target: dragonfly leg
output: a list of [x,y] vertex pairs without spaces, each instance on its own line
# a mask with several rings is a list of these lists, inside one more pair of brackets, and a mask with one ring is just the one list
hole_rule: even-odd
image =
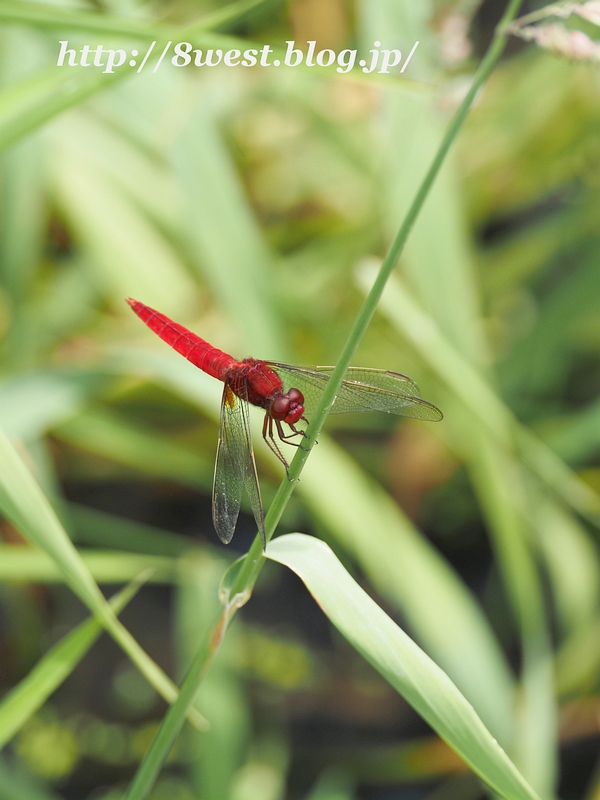
[[[300,446],[293,442],[287,442],[286,440],[290,435],[286,437],[283,432],[280,420],[275,420],[278,434],[283,442],[296,446]],[[273,434],[273,418],[270,418],[269,423],[269,434],[274,447],[279,451],[279,448]],[[293,482],[293,480],[289,474],[289,465],[284,460],[288,481]],[[290,425],[294,432],[291,436],[299,434],[301,431],[295,431],[293,425]],[[299,477],[295,480],[299,481]]]
[[265,441],[269,447],[285,467],[287,473],[289,465],[276,443],[273,432],[273,419],[267,413],[264,420],[262,434]]
[[284,433],[280,420],[274,419],[277,428],[278,436],[282,442],[290,445],[299,447],[300,443],[288,441],[290,439],[296,436],[305,435],[305,432],[301,430],[297,430],[293,424],[287,423],[293,432],[289,434]]
[[[304,421],[307,425],[309,424],[309,420],[304,416],[303,415],[300,419]],[[300,431],[305,437],[307,436],[306,431],[305,429],[304,431]],[[307,448],[303,448],[300,444],[302,450],[307,451]],[[314,444],[318,444],[318,440],[315,440]]]
[[309,448],[303,447],[301,442],[292,442],[287,440],[292,437],[298,435],[306,436],[306,432],[302,430],[296,430],[293,424],[287,423],[294,433],[286,435],[284,435],[280,420],[274,420],[277,427],[279,437],[284,443],[292,445],[298,447],[305,452],[309,452]]
[[[294,433],[290,436],[299,435],[307,437],[306,430],[297,430],[293,424],[287,423]],[[308,452],[309,448],[304,448],[301,443],[294,443],[288,442],[291,444],[295,444],[295,446],[299,446],[303,451]],[[289,438],[284,435],[280,430],[279,432],[280,438],[284,439]],[[303,415],[300,419],[309,424],[309,420],[305,417]],[[316,440],[314,444],[319,444]]]

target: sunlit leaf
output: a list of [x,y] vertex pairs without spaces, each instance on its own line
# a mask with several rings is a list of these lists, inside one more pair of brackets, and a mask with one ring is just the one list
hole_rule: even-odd
[[530,800],[537,797],[485,727],[472,708],[441,669],[418,648],[414,643],[359,586],[346,571],[331,550],[320,540],[300,534],[291,534],[274,539],[267,547],[267,556],[284,564],[297,573],[330,620],[362,655],[392,684],[444,740],[448,742],[475,772],[503,797]]

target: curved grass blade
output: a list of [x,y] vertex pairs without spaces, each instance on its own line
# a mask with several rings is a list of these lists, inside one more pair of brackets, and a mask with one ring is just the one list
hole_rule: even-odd
[[[8,742],[22,726],[46,701],[71,673],[104,630],[96,619],[92,618],[85,621],[64,637],[45,654],[26,677],[5,696],[0,704],[0,749]],[[108,601],[117,615],[124,608],[151,574],[149,569],[117,594]]]
[[152,556],[169,556],[175,558],[183,554],[195,551],[194,545],[186,536],[92,508],[71,502],[68,506],[68,515],[73,528],[70,532],[74,541],[92,547],[136,553]]
[[[143,40],[175,39],[178,29],[171,25],[155,25],[122,16],[59,8],[35,3],[10,2],[4,0],[0,4],[0,19],[8,23],[28,24],[46,30],[76,30],[86,32],[92,32]],[[268,2],[273,4],[274,0],[245,0],[237,3],[230,3],[226,7],[210,13],[181,29],[188,35],[199,34],[207,30],[213,30],[243,17],[251,10]]]
[[[132,75],[131,71],[124,70],[106,74],[97,70],[77,69],[58,69],[54,66],[30,79],[9,88],[0,95],[0,151],[46,122],[60,112],[78,104],[83,100],[119,80]],[[155,39],[159,42],[169,40],[169,30],[164,28],[152,29],[128,20],[105,16],[52,9],[46,6],[23,3],[0,3],[0,18],[52,28],[60,18],[63,22],[70,20],[71,27],[89,28],[90,22],[99,26],[96,30],[107,31],[106,22],[118,29],[113,32],[146,39]],[[244,16],[248,11],[271,0],[241,0],[206,16],[181,31],[198,36]],[[173,28],[173,39],[176,39],[177,28]]]
[[[84,603],[123,649],[154,688],[171,704],[177,698],[177,687],[148,655],[115,615],[43,493],[23,461],[4,433],[0,431],[0,510],[30,541],[50,556],[57,565],[65,582]],[[194,724],[204,725],[202,718],[191,708]]]
[[348,640],[391,684],[431,726],[490,787],[507,800],[533,800],[538,797],[485,727],[471,706],[446,675],[383,611],[351,577],[328,546],[316,538],[297,533],[278,537],[267,546],[266,557],[286,565],[301,578],[328,618]]
[[[515,441],[525,464],[569,505],[592,519],[600,510],[600,496],[580,478],[548,447],[518,421],[510,410],[473,365],[453,347],[434,320],[411,296],[398,276],[394,275],[390,279],[381,298],[380,309],[411,343],[444,383],[451,389],[470,412],[474,414],[500,443],[510,451]],[[377,272],[367,267],[357,276],[360,287],[367,290]]]
[[98,71],[72,70],[60,70],[54,66],[45,71],[4,91],[0,96],[0,151],[26,135],[60,112],[80,103],[81,101],[112,84],[126,73],[105,74]]
[[[132,553],[86,550],[81,559],[97,583],[108,584],[121,583],[132,580],[135,576],[148,569],[152,571],[151,582],[173,584],[177,579],[177,560],[173,558],[137,553]],[[38,583],[52,583],[64,581],[64,577],[56,561],[36,548],[17,545],[8,545],[0,544],[0,581],[18,581]]]
[[177,480],[188,486],[210,488],[212,476],[212,464],[191,449],[170,440],[148,427],[126,421],[102,408],[88,408],[53,427],[51,433],[63,441],[148,474]]
[[153,26],[137,20],[110,14],[101,14],[84,11],[68,10],[40,4],[8,2],[4,0],[0,4],[0,19],[7,23],[35,26],[45,30],[75,31],[92,32],[144,40],[151,39],[168,38],[171,29],[163,26]]

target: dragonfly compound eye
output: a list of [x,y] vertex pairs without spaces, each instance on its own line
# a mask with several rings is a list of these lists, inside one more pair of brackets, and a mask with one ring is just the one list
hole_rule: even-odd
[[283,420],[285,419],[290,409],[291,402],[288,396],[284,395],[280,395],[273,400],[270,409],[271,415],[274,419]]
[[301,418],[304,413],[304,397],[301,391],[295,388],[291,388],[287,394],[287,398],[289,398],[290,404],[289,409],[284,419],[285,422],[289,424],[294,424]]

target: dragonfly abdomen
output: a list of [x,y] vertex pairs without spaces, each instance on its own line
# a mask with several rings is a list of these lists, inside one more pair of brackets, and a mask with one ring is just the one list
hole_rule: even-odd
[[211,376],[223,381],[227,372],[235,361],[230,355],[214,347],[204,340],[184,327],[174,322],[164,315],[136,300],[128,297],[127,301],[139,318],[164,341],[193,364]]

